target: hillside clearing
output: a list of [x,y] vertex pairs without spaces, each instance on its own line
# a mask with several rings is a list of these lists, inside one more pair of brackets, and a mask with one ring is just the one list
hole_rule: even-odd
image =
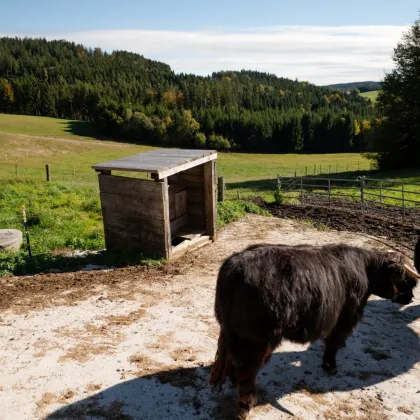
[[84,136],[92,136],[94,131],[91,123],[74,120],[70,120],[47,117],[43,117],[24,115],[0,114],[0,132],[46,136],[67,136],[71,137]]
[[372,91],[368,92],[364,92],[360,94],[362,96],[371,99],[373,102],[377,100],[376,99],[379,93],[379,91]]
[[[217,242],[169,264],[162,269],[140,267],[102,272],[60,274],[0,280],[8,292],[0,301],[2,315],[0,337],[3,371],[0,399],[3,420],[13,420],[17,418],[68,419],[99,415],[106,418],[116,418],[153,420],[158,418],[185,419],[226,419],[234,404],[235,392],[227,386],[220,395],[211,394],[208,384],[209,367],[214,359],[217,341],[218,329],[213,313],[215,279],[221,260],[251,243],[274,242],[322,244],[342,241],[352,245],[377,246],[371,238],[345,232],[319,231],[306,224],[258,216],[249,216],[222,229]],[[418,310],[420,302],[417,297],[412,304],[404,308],[374,297],[368,303],[364,320],[338,355],[339,373],[338,377],[327,377],[321,370],[322,344],[317,342],[307,347],[284,342],[259,376],[261,404],[251,412],[250,420],[276,420],[291,412],[298,419],[336,419],[348,416],[367,419],[416,418],[420,415],[419,372],[418,364],[420,323]]]

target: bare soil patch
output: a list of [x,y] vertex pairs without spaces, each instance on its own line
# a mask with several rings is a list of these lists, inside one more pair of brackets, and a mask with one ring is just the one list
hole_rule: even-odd
[[393,243],[403,251],[407,252],[407,249],[414,249],[417,237],[420,233],[420,221],[416,222],[409,220],[396,219],[383,214],[375,213],[371,211],[364,213],[354,209],[342,208],[333,208],[309,205],[293,205],[283,204],[279,205],[273,204],[267,204],[260,200],[256,200],[259,204],[263,206],[273,215],[280,218],[290,218],[298,220],[310,220],[317,226],[321,225],[334,230],[361,233],[375,236],[379,239],[386,239]]

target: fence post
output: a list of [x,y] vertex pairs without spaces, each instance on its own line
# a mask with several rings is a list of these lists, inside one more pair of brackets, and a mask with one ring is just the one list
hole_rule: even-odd
[[303,178],[302,176],[300,180],[301,194],[301,206],[303,203]]
[[361,209],[363,213],[365,209],[364,200],[364,184],[365,178],[366,177],[362,176],[360,178],[360,184],[361,202]]
[[331,207],[331,183],[329,178],[328,180],[328,193],[329,207]]
[[403,212],[403,216],[405,216],[405,198],[404,183],[402,183],[402,200]]
[[46,181],[49,182],[50,180],[50,168],[49,164],[46,164]]
[[381,180],[380,183],[380,199],[381,209],[382,207],[383,202],[382,193],[382,186],[383,184]]
[[305,175],[306,177],[308,172],[308,168],[306,165],[305,167]]
[[225,185],[224,182],[224,177],[222,176],[220,177],[218,177],[218,200],[219,202],[223,202],[224,200],[224,189]]
[[25,207],[23,204],[21,207],[24,225],[26,236],[27,244],[27,248],[29,257],[32,257],[31,249],[30,244],[30,239],[28,227],[27,222],[26,212]]
[[17,158],[15,161],[15,176],[19,175],[18,174],[18,169]]
[[297,177],[297,173],[295,168],[294,175],[295,179]]

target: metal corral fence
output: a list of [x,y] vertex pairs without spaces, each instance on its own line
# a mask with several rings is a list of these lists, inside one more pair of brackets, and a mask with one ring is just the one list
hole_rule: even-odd
[[313,177],[287,177],[277,176],[277,188],[282,194],[283,200],[303,204],[314,204],[339,207],[355,208],[363,212],[371,211],[388,213],[397,216],[420,220],[420,183],[403,182],[385,179],[375,179],[362,176],[352,179],[325,178]]

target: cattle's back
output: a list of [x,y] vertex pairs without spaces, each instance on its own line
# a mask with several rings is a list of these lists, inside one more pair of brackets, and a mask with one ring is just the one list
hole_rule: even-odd
[[275,245],[262,244],[250,247],[229,257],[220,269],[216,292],[216,314],[220,322],[232,327],[236,330],[254,334],[257,330],[261,336],[268,334],[274,329],[281,331],[292,340],[304,342],[318,338],[320,334],[328,334],[347,301],[350,282],[358,282],[361,275],[348,251],[344,252],[350,255],[343,256],[343,247],[327,248],[323,247]]

